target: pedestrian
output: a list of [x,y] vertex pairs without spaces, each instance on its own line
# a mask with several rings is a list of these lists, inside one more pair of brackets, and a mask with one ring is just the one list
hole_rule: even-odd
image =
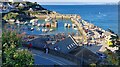
[[32,46],[31,42],[28,46],[28,48],[29,50]]

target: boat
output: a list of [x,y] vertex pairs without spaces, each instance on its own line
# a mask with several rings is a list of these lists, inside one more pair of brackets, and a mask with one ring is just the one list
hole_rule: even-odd
[[45,24],[46,27],[50,27],[51,25],[51,23],[49,22]]
[[76,24],[72,24],[72,28],[76,28]]
[[45,26],[44,22],[43,24],[41,24],[42,27],[46,27]]
[[36,25],[39,27],[42,25],[40,23]]
[[37,26],[37,23],[33,22],[35,23],[32,23],[33,26]]
[[42,29],[42,32],[47,32],[49,30],[47,29]]
[[48,30],[51,32],[54,30],[52,29]]
[[42,32],[44,32],[44,29],[42,29]]
[[72,27],[70,26],[72,25],[68,24],[68,28]]
[[48,22],[53,18],[49,17],[48,17],[44,20],[47,22]]
[[78,30],[78,28],[74,28],[72,29]]
[[38,31],[40,31],[40,28],[37,28]]
[[15,23],[17,24],[20,24],[20,21],[18,20],[17,19]]
[[35,29],[33,27],[29,30],[33,31]]
[[28,23],[27,20],[24,24],[25,25],[29,24]]
[[67,27],[69,25],[66,23],[65,22],[64,27]]
[[42,29],[42,32],[48,32],[48,29]]

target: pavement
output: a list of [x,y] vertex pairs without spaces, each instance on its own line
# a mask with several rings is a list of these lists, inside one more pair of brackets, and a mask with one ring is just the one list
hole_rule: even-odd
[[39,50],[31,49],[32,54],[33,52],[34,60],[34,64],[37,65],[78,65],[70,61],[60,57],[54,56],[50,54],[45,54],[44,52],[40,51]]

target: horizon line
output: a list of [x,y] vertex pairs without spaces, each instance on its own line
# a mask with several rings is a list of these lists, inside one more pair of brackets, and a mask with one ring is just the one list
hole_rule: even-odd
[[38,2],[38,4],[43,5],[118,5],[118,3],[114,2],[107,3],[103,2]]

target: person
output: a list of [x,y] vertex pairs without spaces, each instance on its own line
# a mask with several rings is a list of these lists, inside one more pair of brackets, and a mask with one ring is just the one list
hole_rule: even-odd
[[32,46],[31,42],[28,46],[28,48],[29,50]]

